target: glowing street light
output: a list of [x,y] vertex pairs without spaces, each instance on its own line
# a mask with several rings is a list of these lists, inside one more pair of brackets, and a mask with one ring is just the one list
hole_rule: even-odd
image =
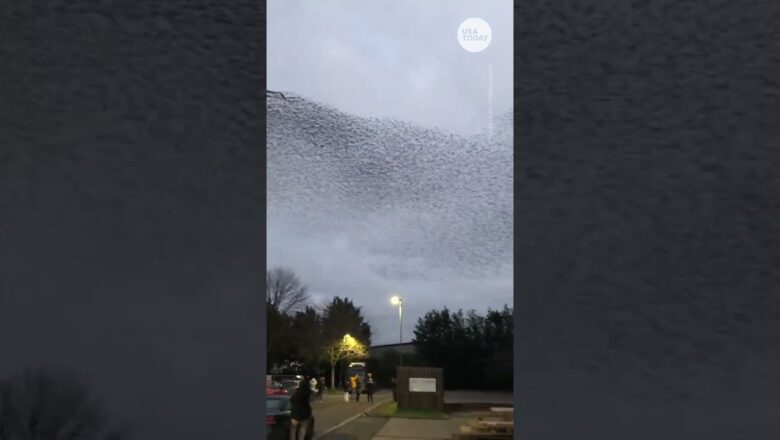
[[395,294],[391,299],[391,304],[398,306],[399,314],[399,362],[399,366],[402,366],[402,349],[400,346],[403,342],[402,331],[402,315],[403,317],[402,311],[403,301],[401,297]]
[[359,342],[349,334],[345,334],[343,338],[343,344],[346,346],[347,350],[353,350],[355,347]]
[[347,362],[349,361],[351,356],[351,352],[354,348],[356,343],[356,340],[348,333],[344,335],[343,340],[343,346],[345,346],[347,351],[345,358]]

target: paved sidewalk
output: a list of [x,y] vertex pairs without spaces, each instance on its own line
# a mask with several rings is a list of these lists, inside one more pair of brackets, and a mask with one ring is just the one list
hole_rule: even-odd
[[344,403],[342,394],[335,395],[333,394],[326,395],[322,403],[316,401],[312,403],[313,414],[315,419],[315,438],[319,438],[331,430],[336,429],[343,424],[362,414],[374,406],[391,398],[390,392],[381,392],[374,395],[374,403],[368,403],[364,395],[360,402],[356,402],[353,400]]
[[362,416],[339,428],[321,437],[316,437],[315,440],[369,440],[373,438],[389,420],[388,418]]
[[458,418],[452,418],[444,420],[411,419],[395,418],[391,418],[373,438],[373,440],[398,440],[402,439],[409,440],[451,440],[453,436],[459,432],[459,426],[464,423],[466,419]]
[[453,390],[449,391],[445,391],[444,398],[445,403],[485,403],[501,405],[514,405],[512,392],[494,391],[459,390],[458,390]]
[[[367,417],[358,412],[366,409],[363,402],[337,405],[336,399],[332,398],[330,405],[325,405],[323,413],[337,410],[341,413],[324,424],[333,426],[327,432],[319,431],[318,439],[327,440],[451,440],[453,436],[460,433],[460,426],[468,424],[470,419],[488,410],[480,411],[466,410],[449,413],[449,419],[441,420],[397,418]],[[508,404],[513,406],[512,393],[475,391],[449,391],[445,393],[445,402],[450,403],[477,403],[482,404],[489,403],[503,406]],[[382,392],[382,396],[376,399],[377,403],[390,397]],[[342,418],[342,422],[335,425],[334,421]],[[351,417],[345,417],[350,413],[355,414]]]

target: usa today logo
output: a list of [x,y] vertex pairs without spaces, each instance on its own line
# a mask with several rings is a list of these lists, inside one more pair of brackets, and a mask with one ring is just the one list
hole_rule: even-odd
[[492,31],[488,23],[484,20],[480,18],[469,18],[461,23],[458,29],[457,37],[460,44],[466,51],[474,53],[483,51],[490,43],[492,39]]

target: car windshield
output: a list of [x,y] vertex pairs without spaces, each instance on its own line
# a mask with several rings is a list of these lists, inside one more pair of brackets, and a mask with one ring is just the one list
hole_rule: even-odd
[[289,407],[289,399],[285,398],[272,398],[268,397],[266,400],[266,407],[267,411],[287,411]]

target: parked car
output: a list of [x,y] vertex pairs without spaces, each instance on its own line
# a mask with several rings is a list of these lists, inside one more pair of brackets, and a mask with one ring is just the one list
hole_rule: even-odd
[[282,383],[281,384],[287,391],[290,394],[294,393],[295,391],[298,387],[301,381],[297,380],[284,380],[280,382]]
[[277,382],[271,382],[266,384],[266,396],[275,395],[287,395],[289,394],[286,388],[281,383]]
[[[291,422],[291,404],[289,395],[270,395],[266,397],[266,423],[268,435],[268,440],[288,440],[290,436]],[[308,421],[308,431],[305,440],[312,440],[314,436],[314,427],[315,421],[313,416]]]
[[275,374],[270,376],[273,381],[278,381],[280,382],[284,380],[299,380],[303,378],[303,376],[299,374]]
[[288,440],[290,435],[290,396],[286,395],[268,395],[266,398],[266,423],[269,440],[275,440],[280,439]]

